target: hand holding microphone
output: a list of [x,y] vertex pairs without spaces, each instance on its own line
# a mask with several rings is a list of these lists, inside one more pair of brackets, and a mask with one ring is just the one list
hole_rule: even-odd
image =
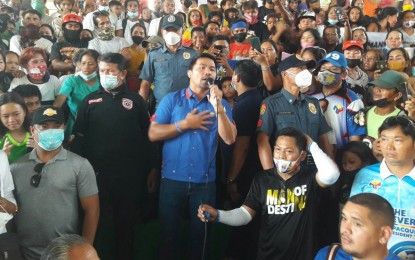
[[222,94],[221,90],[219,90],[218,86],[214,84],[214,80],[211,78],[207,78],[206,81],[210,89],[209,100],[209,101],[212,105],[216,111],[220,109],[219,107],[222,107]]

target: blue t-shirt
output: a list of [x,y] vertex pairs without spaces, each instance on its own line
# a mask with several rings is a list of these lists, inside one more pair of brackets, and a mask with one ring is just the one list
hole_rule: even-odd
[[[216,169],[215,156],[218,143],[218,123],[215,116],[209,120],[212,120],[213,124],[205,126],[210,130],[192,129],[188,130],[171,139],[165,141],[163,148],[163,161],[162,176],[169,179],[196,183],[200,183],[214,181],[216,177]],[[162,100],[152,118],[153,121],[159,124],[173,124],[182,120],[186,117],[188,113],[197,107],[199,113],[208,110],[212,113],[215,113],[213,107],[206,97],[200,100],[193,94],[190,88],[186,88],[166,95]],[[232,122],[232,113],[229,104],[223,99],[222,103],[225,108],[228,117]]]
[[[335,255],[335,256],[334,260],[353,260],[353,257],[342,250],[342,248],[340,247]],[[330,247],[331,246],[327,246],[319,250],[319,251],[315,257],[314,259],[317,260],[326,260],[327,258],[328,251]],[[402,259],[395,255],[391,253],[389,253],[389,255],[384,259],[387,260],[402,260]]]
[[393,233],[388,243],[388,247],[391,252],[405,259],[406,255],[410,254],[414,254],[415,250],[415,168],[401,179],[394,174],[390,172],[384,160],[383,162],[366,167],[359,171],[355,178],[352,188],[350,196],[361,193],[375,193],[386,199],[392,206],[395,212],[395,224],[393,229]]

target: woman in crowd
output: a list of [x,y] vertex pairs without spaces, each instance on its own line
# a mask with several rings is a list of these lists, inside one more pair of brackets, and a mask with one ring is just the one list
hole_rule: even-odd
[[197,9],[192,9],[188,11],[186,25],[187,29],[184,32],[182,36],[182,45],[187,47],[191,46],[192,42],[192,39],[191,32],[194,27],[199,27],[203,25],[202,22],[202,16],[199,10]]
[[145,27],[141,23],[137,23],[131,28],[131,32],[133,43],[129,48],[129,53],[131,57],[129,60],[127,70],[128,72],[126,78],[126,82],[129,89],[135,92],[138,92],[141,80],[139,78],[140,73],[145,60],[147,56],[146,53],[146,49],[142,45],[143,40],[147,38],[145,37],[147,36]]
[[314,46],[321,46],[322,44],[322,40],[320,36],[320,35],[316,29],[305,29],[301,34],[300,39],[301,49],[299,53],[300,54],[307,48]]
[[415,32],[414,28],[415,22],[415,14],[413,10],[401,12],[399,15],[398,19],[398,23],[402,26],[398,29],[401,33],[402,31],[403,39],[403,46],[406,47],[414,47],[415,45]]
[[377,8],[375,11],[377,19],[378,20],[372,20],[372,22],[368,25],[367,30],[369,32],[388,32],[394,27],[397,22],[398,13],[399,13],[398,9],[394,7],[390,6],[382,8]]
[[66,131],[67,136],[71,134],[74,121],[77,112],[78,106],[83,99],[89,94],[97,90],[98,90],[100,84],[98,74],[97,75],[98,67],[98,60],[99,54],[97,51],[88,49],[81,49],[79,56],[80,61],[78,65],[80,70],[78,75],[72,75],[66,78],[60,91],[53,105],[57,107],[62,107],[66,100],[67,101],[70,111],[69,119],[66,125]]
[[357,27],[361,26],[365,27],[367,22],[366,21],[364,14],[363,16],[363,11],[357,6],[353,6],[355,7],[351,7],[347,13],[348,19],[349,17],[350,26],[352,29]]
[[48,24],[42,24],[40,28],[39,29],[39,33],[41,37],[48,40],[53,43],[54,43],[58,40],[57,39],[55,35],[54,29]]
[[[304,50],[301,55],[301,58],[306,61],[312,60],[316,62],[316,65],[319,60],[321,60],[325,55],[326,57],[326,52],[323,48],[317,47],[309,47],[305,49]],[[308,95],[312,95],[315,91],[316,89],[320,89],[322,87],[321,83],[317,80],[317,75],[319,70],[319,66],[317,67],[316,67],[312,73],[313,75],[312,85],[311,85],[307,88],[302,89],[301,92]]]
[[374,74],[377,69],[377,63],[381,60],[381,56],[379,51],[376,49],[368,49],[364,55],[363,56],[363,64],[362,68],[364,72],[368,75],[369,82],[373,81],[374,79]]
[[275,93],[282,88],[282,82],[280,76],[277,75],[278,59],[279,56],[276,44],[271,40],[266,40],[261,43],[261,53],[254,49],[250,50],[249,57],[259,64],[260,64],[262,70],[263,82],[260,86],[260,91],[263,98],[264,98],[270,95],[270,93]]
[[28,84],[34,84],[38,87],[42,94],[42,104],[52,104],[59,92],[60,88],[60,82],[58,78],[52,75],[48,72],[47,65],[48,58],[44,50],[40,48],[36,47],[29,47],[24,49],[19,59],[20,66],[24,68],[28,73],[28,74],[20,78],[14,78],[11,83],[10,89],[12,89],[19,85]]
[[8,92],[0,96],[0,118],[1,116],[0,125],[0,148],[6,153],[10,163],[14,161],[28,152],[28,148],[30,133],[30,119],[28,110],[22,97],[17,94],[12,92]]
[[352,40],[357,40],[361,42],[362,42],[363,45],[365,50],[367,49],[368,42],[368,38],[367,33],[365,28],[360,26],[361,27],[356,27],[352,29]]

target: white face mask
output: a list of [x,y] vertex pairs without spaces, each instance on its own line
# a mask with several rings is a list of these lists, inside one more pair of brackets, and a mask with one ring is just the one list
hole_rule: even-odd
[[274,163],[277,168],[278,172],[285,174],[287,174],[291,173],[295,170],[296,170],[299,165],[299,159],[301,158],[302,152],[301,152],[299,157],[294,161],[289,161],[281,159],[278,159],[274,158]]
[[109,10],[109,6],[108,5],[106,6],[99,5],[98,8],[99,11],[104,11],[108,12]]
[[100,80],[101,86],[105,89],[109,91],[115,89],[118,85],[118,78],[117,76],[109,75],[100,75]]
[[181,39],[181,38],[177,33],[173,32],[167,32],[163,37],[163,38],[165,41],[167,45],[175,45],[179,43]]
[[407,28],[411,28],[415,23],[415,21],[409,20],[411,21],[407,21],[403,22],[403,27]]
[[296,74],[291,73],[287,71],[288,74],[295,76],[295,81],[296,85],[300,88],[304,88],[309,87],[312,83],[312,74],[306,69]]

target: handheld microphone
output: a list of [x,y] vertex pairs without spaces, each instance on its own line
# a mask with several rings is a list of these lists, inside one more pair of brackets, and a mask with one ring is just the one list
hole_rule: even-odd
[[[209,78],[206,79],[206,82],[208,85],[210,89],[212,87],[214,83],[214,79],[209,77]],[[215,100],[217,100],[217,97],[215,97]]]
[[214,84],[214,79],[209,77],[209,78],[206,79],[206,83],[208,84],[209,88]]

